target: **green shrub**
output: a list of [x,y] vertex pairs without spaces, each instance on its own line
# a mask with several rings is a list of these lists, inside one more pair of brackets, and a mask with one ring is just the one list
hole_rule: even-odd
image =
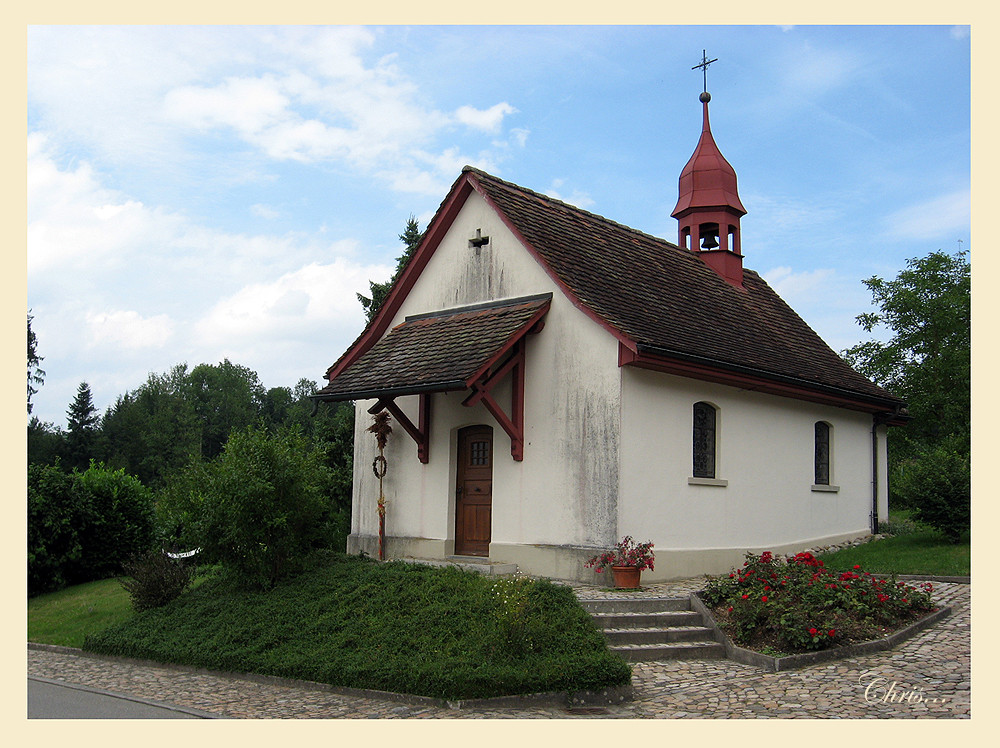
[[962,454],[947,446],[939,446],[907,464],[897,480],[896,491],[906,506],[914,507],[914,515],[916,519],[940,531],[953,543],[959,542],[963,533],[971,528],[971,468],[969,456]]
[[270,588],[279,580],[300,568],[304,557],[312,550],[329,542],[331,530],[331,509],[328,491],[330,477],[322,452],[295,430],[280,430],[274,435],[260,429],[248,428],[231,434],[222,454],[210,462],[192,464],[169,483],[161,498],[162,519],[175,541],[190,548],[201,548],[205,562],[220,562],[249,587]]
[[64,472],[57,466],[45,466],[34,464],[28,466],[27,479],[27,547],[28,591],[30,595],[61,589],[72,580],[74,566],[80,559],[83,551],[77,528],[84,524],[87,514],[84,498],[77,477]]
[[134,610],[139,611],[160,607],[175,599],[191,584],[193,577],[192,568],[186,563],[169,558],[162,550],[154,549],[135,556],[124,564],[124,570],[128,577],[119,581],[129,594]]
[[100,464],[92,464],[86,472],[65,473],[56,466],[30,465],[28,471],[28,570],[29,594],[60,589],[64,586],[113,576],[121,571],[122,564],[129,556],[149,549],[152,540],[153,510],[151,494],[138,480],[121,470],[113,471]]
[[126,560],[149,549],[153,540],[153,494],[135,477],[127,474],[123,469],[113,470],[101,464],[91,462],[89,469],[79,475],[80,486],[89,502],[89,521],[78,530],[83,551],[78,572],[79,578],[86,581],[107,578],[120,573]]

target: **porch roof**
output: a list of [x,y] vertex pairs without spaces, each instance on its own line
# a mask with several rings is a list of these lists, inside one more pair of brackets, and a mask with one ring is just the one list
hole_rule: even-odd
[[543,295],[504,300],[411,316],[394,328],[363,355],[312,397],[317,400],[336,401],[394,397],[411,394],[467,389],[496,363],[545,316],[551,301],[551,293]]

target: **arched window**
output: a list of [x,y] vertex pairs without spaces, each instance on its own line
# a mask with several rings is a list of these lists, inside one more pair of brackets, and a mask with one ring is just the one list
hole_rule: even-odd
[[699,402],[694,404],[693,417],[693,477],[698,478],[707,478],[714,479],[716,475],[716,408],[707,402]]
[[814,483],[819,486],[830,486],[830,424],[820,421],[815,423],[814,442]]

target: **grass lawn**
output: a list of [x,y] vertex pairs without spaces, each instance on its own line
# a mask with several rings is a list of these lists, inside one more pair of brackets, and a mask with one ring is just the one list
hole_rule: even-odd
[[452,699],[474,698],[523,693],[598,689],[630,683],[629,665],[608,650],[604,639],[568,588],[545,581],[491,579],[471,572],[398,563],[380,563],[340,554],[319,555],[310,570],[267,591],[247,592],[222,575],[211,576],[165,607],[128,616],[106,630],[86,637],[84,650],[220,670],[277,675],[351,687],[402,692]]
[[890,513],[890,524],[897,535],[821,556],[827,567],[840,570],[848,570],[858,563],[863,569],[874,573],[923,574],[938,576],[970,576],[970,542],[968,532],[958,544],[949,543],[940,533],[911,520],[908,513],[903,510]]
[[128,594],[115,579],[107,579],[78,585],[52,593],[43,594],[28,600],[27,611],[27,632],[29,641],[63,646],[82,647],[85,635],[96,633],[110,626],[127,620],[133,614]]

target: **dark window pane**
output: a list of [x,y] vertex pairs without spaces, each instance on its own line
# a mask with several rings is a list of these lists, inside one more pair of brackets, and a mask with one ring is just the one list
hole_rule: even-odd
[[815,425],[815,475],[814,482],[818,485],[829,485],[830,481],[829,460],[830,455],[829,442],[829,425],[823,422],[817,422]]
[[715,478],[716,411],[709,403],[699,402],[694,405],[693,454],[693,477]]

